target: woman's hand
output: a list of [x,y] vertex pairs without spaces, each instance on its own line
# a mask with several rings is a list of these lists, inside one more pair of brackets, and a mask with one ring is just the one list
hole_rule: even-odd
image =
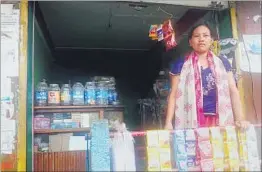
[[248,121],[243,121],[245,120],[241,121],[235,121],[235,124],[238,128],[246,130],[244,129],[247,129],[250,124]]
[[167,130],[173,130],[173,126],[171,122],[166,122],[164,129]]

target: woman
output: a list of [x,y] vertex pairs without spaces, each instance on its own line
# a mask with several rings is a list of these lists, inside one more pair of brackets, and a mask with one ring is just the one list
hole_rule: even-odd
[[[220,59],[209,50],[213,42],[213,39],[210,27],[206,24],[200,24],[195,26],[189,34],[189,43],[193,50],[185,59],[179,58],[172,65],[170,73],[171,81],[171,89],[168,101],[167,115],[165,128],[170,130],[174,128],[179,129],[218,126],[236,125],[242,128],[246,128],[248,124],[243,118],[239,93],[231,70],[231,66],[228,60],[222,57]],[[173,127],[173,117],[175,122]]]

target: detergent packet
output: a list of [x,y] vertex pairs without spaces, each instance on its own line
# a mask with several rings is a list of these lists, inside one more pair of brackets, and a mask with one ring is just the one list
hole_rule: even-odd
[[158,148],[147,148],[147,152],[148,166],[148,171],[160,171],[160,165],[159,152]]

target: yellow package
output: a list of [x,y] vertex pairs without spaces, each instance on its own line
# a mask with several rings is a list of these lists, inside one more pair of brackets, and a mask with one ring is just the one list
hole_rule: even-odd
[[224,147],[225,158],[234,159],[239,159],[238,147],[237,142],[225,142]]
[[235,127],[231,126],[229,126],[225,128],[224,135],[224,141],[229,142],[237,142],[236,132]]
[[241,163],[240,170],[241,172],[245,172],[250,171],[249,169],[249,165],[248,161],[242,160],[240,160],[240,165]]
[[238,132],[237,133],[239,142],[246,142],[246,132],[242,130],[238,130]]
[[169,131],[165,130],[159,130],[158,133],[158,137],[159,147],[164,148],[170,148],[170,135]]
[[210,133],[211,141],[218,141],[223,142],[223,137],[220,131],[220,128],[218,127],[211,127],[210,129]]
[[172,169],[171,156],[171,152],[170,148],[160,148],[159,151],[160,166],[160,170],[163,171],[171,171]]
[[246,143],[242,142],[239,142],[239,158],[243,160],[248,160],[248,151]]
[[213,159],[224,159],[225,155],[224,154],[223,141],[222,143],[217,141],[215,143],[213,140],[212,145],[212,149]]
[[239,164],[240,166],[240,164],[238,159],[231,159],[227,158],[225,161],[225,171],[233,171],[231,172],[239,171],[240,167]]
[[224,171],[224,159],[222,158],[213,158],[214,170],[215,171],[221,171],[219,172]]
[[159,152],[158,148],[149,148],[148,146],[147,150],[147,154],[148,166],[148,171],[160,171],[160,165]]
[[158,137],[158,131],[147,131],[146,135],[147,139],[147,147],[158,147],[159,146]]

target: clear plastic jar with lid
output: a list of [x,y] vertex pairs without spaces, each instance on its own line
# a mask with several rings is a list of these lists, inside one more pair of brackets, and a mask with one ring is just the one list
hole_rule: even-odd
[[47,106],[48,98],[48,86],[44,78],[43,81],[38,83],[35,93],[35,102],[36,106]]
[[61,89],[61,105],[71,105],[72,103],[72,90],[70,84],[63,84],[62,88]]
[[58,84],[51,84],[49,85],[48,96],[48,105],[52,106],[59,105],[60,105],[60,88]]
[[84,87],[80,82],[76,82],[73,86],[73,93],[72,95],[73,105],[84,105]]
[[96,103],[96,89],[95,82],[86,82],[85,89],[85,94],[84,92],[85,100],[85,104],[90,105],[95,105]]
[[99,105],[107,105],[108,103],[107,104],[108,100],[107,91],[106,83],[107,82],[102,81],[98,82],[96,90],[96,104]]

